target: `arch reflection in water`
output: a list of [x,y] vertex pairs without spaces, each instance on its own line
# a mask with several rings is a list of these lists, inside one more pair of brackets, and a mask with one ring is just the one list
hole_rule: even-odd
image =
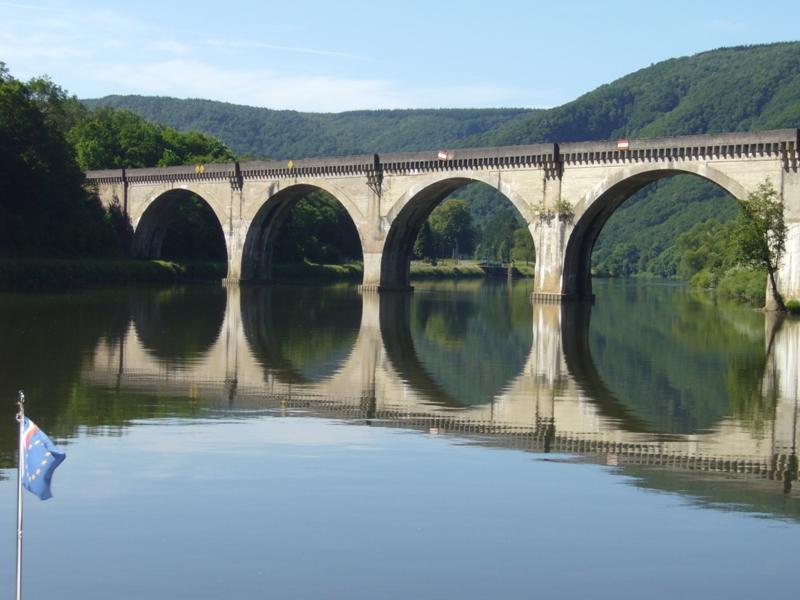
[[[491,434],[496,443],[515,443],[538,449],[582,452],[606,460],[654,463],[683,468],[747,470],[759,476],[787,471],[797,429],[794,414],[797,375],[786,356],[797,356],[798,325],[789,321],[769,335],[770,354],[753,323],[722,316],[717,327],[753,342],[730,355],[713,385],[729,385],[707,407],[703,385],[692,391],[698,379],[709,378],[715,349],[688,343],[687,335],[706,336],[689,317],[708,318],[687,295],[685,309],[678,298],[674,312],[665,311],[654,296],[648,304],[632,293],[644,312],[637,317],[630,303],[622,302],[616,312],[606,314],[585,304],[545,305],[513,300],[517,290],[465,288],[441,306],[434,296],[452,292],[423,286],[413,295],[364,293],[310,287],[304,292],[227,287],[226,313],[220,334],[202,357],[177,369],[163,370],[143,350],[143,341],[128,335],[121,350],[99,345],[94,366],[83,373],[86,381],[107,382],[109,364],[126,388],[195,395],[210,406],[245,408],[300,407],[325,416],[377,418],[394,425]],[[504,296],[517,317],[504,315],[499,331],[511,341],[512,357],[496,379],[475,383],[483,374],[468,357],[476,354],[469,332],[492,320],[490,309],[480,318],[484,299],[490,306]],[[684,359],[698,363],[698,370],[682,384],[691,390],[665,399],[659,390],[679,390],[686,365],[665,364],[659,353],[679,354],[683,348]],[[640,349],[628,328],[640,329],[650,326]],[[630,383],[625,376],[627,368],[636,368],[641,381]],[[668,412],[689,414],[690,419],[666,419]],[[454,384],[447,370],[460,374],[463,381]],[[622,365],[640,353],[642,364]],[[659,313],[667,316],[662,325],[651,323]],[[528,338],[519,332],[526,321],[531,331]],[[460,305],[467,297],[477,302],[472,308]],[[477,389],[472,395],[461,395],[466,386]],[[739,338],[725,338],[719,345],[730,345]],[[429,331],[430,320],[443,324]],[[525,360],[523,351],[525,339],[530,340]],[[314,298],[331,294],[336,300]]]
[[428,402],[453,407],[476,407],[489,404],[505,390],[523,370],[531,348],[531,334],[530,285],[508,285],[504,282],[478,281],[449,286],[418,284],[415,294],[387,294],[380,298],[380,314],[383,343],[390,363],[399,376],[418,394],[425,396]]
[[253,354],[262,365],[268,375],[286,383],[314,384],[323,382],[341,368],[352,351],[358,335],[361,318],[361,297],[352,286],[331,286],[322,293],[316,287],[290,286],[248,286],[241,289],[241,308],[244,333]]
[[132,297],[131,308],[136,335],[143,348],[155,358],[168,364],[179,364],[199,359],[209,354],[218,340],[226,314],[227,296],[223,288],[213,285],[177,287],[138,293]]

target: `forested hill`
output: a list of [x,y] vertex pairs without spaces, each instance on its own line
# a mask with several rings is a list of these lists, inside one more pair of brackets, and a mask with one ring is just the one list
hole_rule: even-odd
[[[203,100],[184,100],[136,96],[115,96],[85,101],[88,105],[130,109],[146,118],[184,130],[196,130],[216,136],[240,154],[255,157],[283,158],[434,149],[445,147],[487,146],[755,130],[800,126],[800,41],[747,47],[725,48],[661,62],[602,86],[569,103],[546,110],[507,109],[362,111],[333,114],[304,113],[256,108]],[[683,175],[648,187],[630,200],[609,220],[595,247],[592,270],[617,277],[645,273],[661,276],[691,276],[692,270],[681,269],[681,255],[675,251],[678,235],[709,219],[727,220],[737,212],[734,201],[717,187],[698,178]],[[495,195],[472,187],[458,193],[469,199],[472,213],[485,244],[480,248],[482,255],[490,255],[501,249],[500,241],[489,243],[486,232],[498,231],[497,240],[510,234],[514,218]]]
[[640,70],[596,89],[568,104],[532,115],[523,116],[475,139],[482,144],[506,144],[613,139],[624,137],[648,138],[675,135],[797,127],[800,122],[800,41],[767,45],[718,49],[688,57],[671,59]]
[[212,134],[239,153],[255,157],[282,158],[434,149],[444,146],[494,145],[606,139],[794,127],[800,125],[800,42],[720,49],[658,63],[602,86],[563,106],[545,110],[509,109],[452,109],[360,111],[337,113],[308,113],[272,110],[206,100],[135,96],[113,96],[83,101],[88,105],[130,109],[143,117],[182,130],[194,130]]
[[199,131],[213,135],[242,155],[258,158],[290,158],[428,149],[449,145],[491,131],[522,116],[529,116],[541,111],[522,109],[450,109],[355,111],[339,113],[305,113],[285,110],[281,111],[207,100],[133,96],[109,96],[96,100],[84,100],[89,107],[102,106],[130,110],[149,120],[168,125],[184,131]]

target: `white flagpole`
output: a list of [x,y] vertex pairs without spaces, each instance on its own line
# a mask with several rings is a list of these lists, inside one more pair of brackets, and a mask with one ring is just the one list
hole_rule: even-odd
[[19,425],[18,474],[17,506],[18,510],[17,519],[17,538],[16,561],[16,600],[21,600],[21,576],[22,554],[23,524],[23,484],[22,486],[24,467],[24,442],[23,438],[24,424],[24,403],[25,399],[24,392],[20,390],[18,393],[18,405],[19,409],[16,417]]

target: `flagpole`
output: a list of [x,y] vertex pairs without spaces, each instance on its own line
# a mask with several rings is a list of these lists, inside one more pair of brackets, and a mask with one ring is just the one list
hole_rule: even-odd
[[17,502],[17,538],[16,561],[16,600],[21,600],[21,577],[22,555],[23,523],[23,496],[22,491],[23,487],[24,457],[24,442],[23,438],[24,424],[24,403],[25,399],[24,392],[20,390],[18,393],[18,412],[16,416],[19,425],[18,444],[18,479]]

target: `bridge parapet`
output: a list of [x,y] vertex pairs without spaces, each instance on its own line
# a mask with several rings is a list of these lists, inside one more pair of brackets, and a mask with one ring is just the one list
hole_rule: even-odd
[[370,154],[338,157],[307,158],[295,160],[285,160],[251,161],[240,163],[239,168],[244,179],[276,179],[302,177],[327,177],[364,175],[375,169],[376,155]]
[[559,144],[561,160],[566,164],[598,163],[647,162],[669,160],[697,160],[751,158],[780,156],[785,162],[796,168],[800,143],[800,129],[783,129],[757,132],[693,135],[648,139],[637,139],[614,141],[571,142]]
[[164,183],[210,181],[222,181],[234,178],[238,170],[238,163],[211,163],[213,164],[175,166],[150,168],[96,170],[85,172],[87,182],[100,184],[107,183]]
[[427,171],[529,167],[549,168],[558,162],[557,146],[553,144],[538,144],[487,148],[467,148],[420,152],[391,153],[378,155],[381,167],[386,173],[406,173],[410,171]]
[[100,184],[112,184],[123,183],[125,180],[125,169],[107,169],[105,170],[97,170],[87,171],[85,174],[86,180],[91,183]]
[[596,141],[475,148],[459,148],[441,151],[409,152],[279,160],[131,169],[94,170],[86,173],[87,180],[103,183],[111,180],[118,181],[126,177],[129,181],[146,182],[186,180],[211,180],[230,177],[239,173],[245,178],[323,177],[328,176],[365,174],[379,169],[389,173],[413,171],[527,167],[549,167],[557,163],[576,164],[587,162],[628,162],[679,159],[742,158],[779,155],[797,166],[800,129],[782,129],[770,131],[680,136],[662,138],[625,140],[623,147],[619,141]]
[[201,165],[175,166],[159,168],[126,169],[125,174],[130,183],[150,183],[175,182],[224,181],[235,177],[237,170],[237,163],[212,163]]

